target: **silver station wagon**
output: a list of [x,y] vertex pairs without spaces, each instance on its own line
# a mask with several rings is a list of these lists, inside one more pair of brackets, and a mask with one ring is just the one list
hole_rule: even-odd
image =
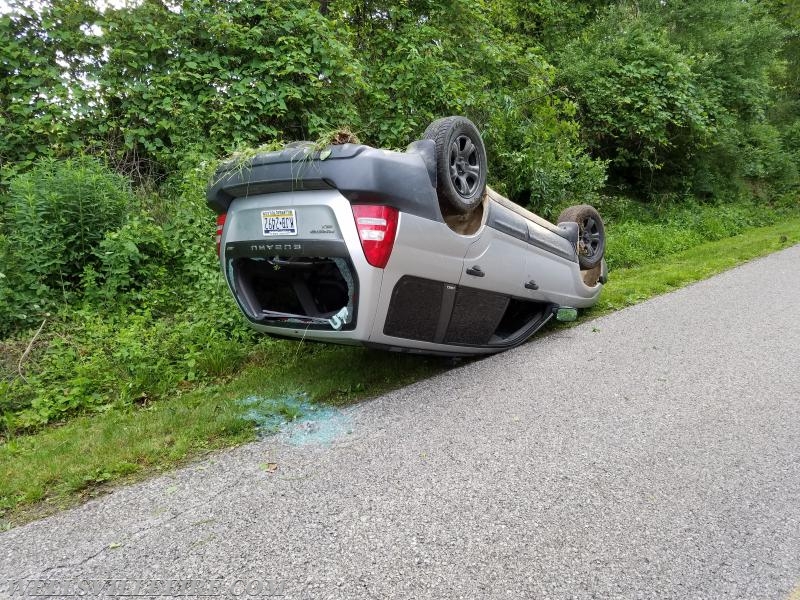
[[555,225],[502,197],[486,185],[487,153],[477,128],[464,117],[438,119],[402,153],[349,143],[319,148],[304,142],[290,144],[282,150],[260,154],[242,164],[222,164],[207,192],[207,205],[217,213],[217,240],[220,263],[228,285],[246,319],[258,331],[277,336],[334,343],[355,344],[395,351],[460,356],[493,353],[521,344],[555,316],[565,321],[574,318],[578,308],[594,305],[608,274],[603,258],[605,234],[601,217],[590,205],[570,206]]

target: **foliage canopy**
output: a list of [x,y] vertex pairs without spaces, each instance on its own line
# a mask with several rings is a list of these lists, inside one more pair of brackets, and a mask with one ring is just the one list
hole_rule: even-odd
[[42,156],[66,157],[79,152],[98,153],[124,174],[155,182],[195,164],[200,156],[219,156],[243,145],[311,138],[331,128],[347,125],[369,144],[400,148],[420,134],[431,120],[446,114],[465,114],[476,122],[489,141],[492,172],[510,196],[546,212],[568,197],[589,198],[604,184],[606,163],[611,183],[650,197],[673,192],[723,196],[753,180],[783,188],[795,184],[798,118],[798,10],[787,0],[669,0],[578,0],[536,0],[524,3],[507,0],[286,0],[279,2],[188,0],[143,0],[100,12],[90,0],[15,0],[0,18],[0,162],[6,180]]

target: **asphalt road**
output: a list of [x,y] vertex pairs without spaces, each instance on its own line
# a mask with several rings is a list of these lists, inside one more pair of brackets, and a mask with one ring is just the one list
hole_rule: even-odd
[[[66,596],[70,582],[114,580],[178,580],[180,587],[188,580],[222,579],[221,589],[244,599],[277,592],[293,598],[737,598],[800,600],[800,250],[799,245],[692,286],[580,326],[541,337],[522,348],[463,367],[367,402],[322,422],[220,454],[182,470],[123,489],[71,511],[0,534],[0,580],[52,580],[66,587],[38,587],[38,592]],[[165,590],[165,584],[128,583],[141,593]],[[173,587],[175,594],[218,590],[210,582],[206,588]]]

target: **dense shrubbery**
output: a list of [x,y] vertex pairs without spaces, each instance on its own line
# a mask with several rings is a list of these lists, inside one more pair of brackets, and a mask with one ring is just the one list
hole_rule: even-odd
[[40,321],[43,314],[73,301],[79,290],[82,271],[101,261],[96,252],[105,235],[121,226],[133,200],[128,181],[106,169],[93,158],[81,158],[67,161],[44,160],[33,169],[12,179],[7,196],[2,201],[2,243],[0,250],[0,335],[7,334],[16,327]]
[[[0,341],[0,426],[10,431],[35,427],[83,410],[102,410],[145,403],[196,382],[227,375],[246,357],[248,345],[256,340],[242,322],[221,278],[213,250],[213,224],[202,201],[205,178],[201,170],[170,179],[175,194],[166,202],[156,196],[138,197],[131,193],[124,180],[93,159],[58,161],[46,160],[11,181],[3,232],[8,243],[2,263],[6,276],[0,279],[0,313],[4,334],[47,320],[46,326],[19,370],[17,364],[33,331]],[[46,209],[54,203],[63,210],[84,209],[91,228],[84,238],[76,237],[77,218],[64,223],[60,213]],[[28,208],[39,205],[40,213]]]
[[[0,161],[6,178],[40,154],[68,155],[77,147],[104,154],[117,169],[139,180],[160,179],[190,166],[191,156],[224,154],[244,144],[311,138],[332,127],[349,125],[363,141],[379,146],[402,147],[422,133],[430,121],[446,114],[468,114],[491,136],[493,168],[501,182],[508,178],[509,192],[534,203],[551,204],[567,195],[590,194],[604,182],[603,167],[584,154],[573,117],[575,105],[552,91],[554,72],[536,43],[518,31],[525,19],[514,3],[457,1],[329,2],[327,17],[309,0],[272,3],[185,1],[179,13],[155,1],[99,14],[81,0],[68,3],[46,3],[0,17],[0,34],[15,42],[0,48],[0,65],[8,66],[0,91],[10,101],[0,122]],[[69,98],[69,102],[47,103],[48,97]],[[60,38],[43,33],[53,27],[60,32]]]
[[150,1],[99,13],[89,0],[36,3],[20,0],[13,11],[0,17],[0,96],[6,99],[0,120],[0,161],[6,178],[42,155],[68,156],[77,149],[105,154],[117,169],[138,179],[162,178],[189,166],[191,156],[226,153],[240,145],[312,137],[329,128],[347,124],[368,144],[401,148],[442,114],[467,114],[486,132],[495,179],[512,197],[541,210],[568,196],[590,197],[604,183],[604,161],[608,161],[611,184],[650,198],[675,191],[717,198],[736,193],[753,180],[784,190],[798,182],[790,145],[800,110],[797,87],[798,11],[782,0],[639,1],[601,0],[515,2],[498,0],[440,2],[433,0],[289,0],[277,3],[183,1],[174,6]]
[[[7,431],[33,428],[77,412],[134,406],[232,372],[261,343],[244,327],[221,279],[213,250],[213,220],[202,199],[212,158],[246,145],[312,138],[333,127],[349,125],[365,143],[402,148],[439,115],[466,114],[478,124],[488,145],[492,186],[552,218],[568,203],[595,202],[609,219],[609,261],[614,268],[637,265],[708,240],[733,235],[750,226],[772,223],[795,205],[800,155],[800,17],[793,3],[782,0],[739,1],[483,0],[288,0],[281,2],[187,0],[169,4],[148,0],[99,13],[89,0],[63,2],[18,0],[0,18],[0,339],[0,415]],[[45,319],[47,324],[35,340],[32,334]]]
[[561,56],[560,79],[577,98],[584,126],[583,133],[590,150],[595,154],[610,161],[611,173],[618,179],[622,177],[641,186],[651,185],[653,177],[658,174],[674,179],[683,176],[695,150],[709,142],[714,128],[688,58],[679,47],[671,42],[666,32],[638,16],[630,9],[619,7],[611,11],[589,28],[581,38],[568,46]]
[[797,183],[797,172],[784,147],[779,129],[767,120],[767,113],[777,100],[776,92],[786,65],[780,59],[784,31],[760,3],[746,2],[680,0],[667,3],[651,0],[642,3],[613,5],[558,54],[559,78],[577,100],[584,137],[592,154],[610,160],[610,181],[650,198],[677,191],[718,198],[738,193],[747,181],[761,181],[781,192]]

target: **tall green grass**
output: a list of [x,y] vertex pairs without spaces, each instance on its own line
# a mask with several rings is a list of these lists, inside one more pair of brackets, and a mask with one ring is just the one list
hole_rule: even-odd
[[788,199],[776,204],[759,203],[752,200],[743,200],[727,203],[704,204],[695,200],[678,204],[646,205],[622,197],[603,203],[599,208],[607,223],[607,240],[606,259],[611,270],[647,264],[707,242],[730,238],[750,229],[770,225],[797,214],[798,208],[796,200]]

